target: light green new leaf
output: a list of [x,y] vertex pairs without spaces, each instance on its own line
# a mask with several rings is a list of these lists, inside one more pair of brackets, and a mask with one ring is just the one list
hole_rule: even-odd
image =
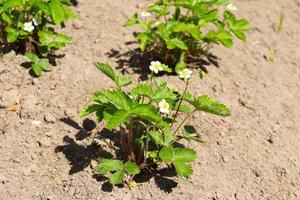
[[174,148],[173,161],[182,162],[193,162],[196,158],[196,152],[194,150],[186,148]]
[[168,163],[175,161],[173,160],[174,154],[174,149],[171,147],[163,147],[159,153],[159,156],[163,162]]
[[177,175],[183,180],[187,180],[187,179],[193,172],[192,168],[183,162],[175,161],[173,164],[175,168]]
[[123,168],[127,173],[131,175],[135,175],[140,173],[140,170],[136,164],[130,161],[128,161],[124,164]]
[[37,55],[35,53],[31,52],[27,52],[26,51],[25,56],[30,59],[33,63],[37,62],[39,59]]
[[121,184],[123,181],[125,172],[123,171],[115,171],[117,172],[113,173],[109,180],[109,181],[112,185]]
[[221,42],[225,47],[229,47],[228,48],[233,46],[233,41],[232,36],[229,32],[225,31],[221,31],[219,32],[218,32],[216,36],[217,40]]
[[39,59],[41,60],[37,60],[34,64],[38,66],[40,66],[38,67],[45,71],[51,71],[52,69],[51,65],[50,64],[47,60],[43,60]]
[[34,62],[32,65],[32,69],[34,73],[36,76],[40,76],[42,72],[43,69],[38,65],[37,66]]
[[121,170],[123,169],[123,165],[122,161],[113,159],[101,159],[100,163],[99,161],[99,166],[101,169],[103,173],[104,174],[108,172],[112,172]]

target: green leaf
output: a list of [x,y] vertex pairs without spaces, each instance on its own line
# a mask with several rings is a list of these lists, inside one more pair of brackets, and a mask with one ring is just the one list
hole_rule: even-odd
[[6,33],[7,33],[6,38],[9,43],[15,42],[16,41],[18,37],[18,33],[17,32],[14,28],[10,27],[6,27],[5,29]]
[[124,92],[120,90],[109,91],[109,90],[104,89],[97,93],[98,98],[99,96],[98,100],[102,101],[102,103],[110,103],[117,107],[118,109],[127,110],[131,110],[132,105],[132,101],[128,95]]
[[40,68],[45,71],[51,71],[52,70],[51,66],[47,60],[38,60],[33,64],[40,67],[38,68]]
[[177,174],[181,179],[186,180],[187,180],[187,179],[193,172],[192,168],[183,162],[175,161],[173,164],[175,168]]
[[116,81],[116,74],[114,70],[113,71],[112,67],[107,64],[101,63],[96,63],[96,67],[104,74],[111,79],[111,80]]
[[172,162],[173,161],[174,153],[174,149],[171,147],[163,147],[159,153],[159,157],[161,158],[163,162],[168,163]]
[[64,34],[57,34],[55,37],[55,42],[61,43],[65,44],[63,43],[67,43],[71,41],[72,39],[73,38],[69,36]]
[[225,31],[220,31],[216,36],[218,41],[220,41],[225,47],[229,47],[228,48],[233,46],[233,43],[232,36],[229,32]]
[[110,177],[109,181],[112,185],[121,184],[123,182],[124,176],[124,171],[117,171]]
[[164,162],[168,163],[177,161],[178,162],[191,162],[195,160],[196,158],[196,153],[194,150],[186,148],[179,148],[167,147],[163,147],[159,154],[159,155],[163,162]]
[[130,18],[132,19],[130,19],[126,22],[125,26],[131,26],[136,24],[139,23],[138,14],[136,13]]
[[36,76],[40,76],[42,72],[43,69],[38,65],[37,66],[34,62],[32,65],[32,69],[34,73]]
[[119,110],[115,112],[114,112],[107,123],[106,128],[110,129],[110,130],[117,127],[118,126],[126,122],[129,116],[130,116],[130,112],[125,110]]
[[103,109],[103,106],[99,104],[87,104],[89,105],[85,105],[80,111],[79,115],[80,117],[84,117],[90,114],[99,110]]
[[6,36],[7,41],[10,43],[15,42],[18,38],[18,36],[14,34],[10,33],[9,32]]
[[119,73],[117,73],[116,82],[117,87],[121,87],[126,86],[132,83],[132,78],[128,76],[125,76]]
[[25,55],[27,57],[34,63],[38,61],[39,59],[37,55],[35,53],[31,52],[26,52]]
[[196,152],[194,150],[186,148],[174,148],[173,161],[180,162],[193,162],[196,158]]
[[163,71],[170,73],[172,72],[172,70],[168,65],[162,64],[161,66],[163,67]]
[[127,161],[124,165],[123,168],[127,173],[131,175],[135,175],[140,173],[140,170],[136,164],[131,161]]
[[182,50],[187,50],[188,48],[184,41],[181,40],[177,38],[173,38],[175,39],[169,39],[165,40],[167,45],[167,48],[170,49],[174,49],[176,47]]
[[150,122],[155,123],[158,125],[163,126],[163,127],[168,125],[167,123],[162,120],[161,116],[157,111],[155,107],[154,107],[150,104],[140,104],[134,107],[133,106],[131,113],[137,117],[139,117],[143,119],[147,120]]
[[51,16],[53,20],[56,25],[59,25],[64,21],[65,17],[64,10],[61,5],[59,0],[52,0],[49,4],[49,5]]
[[7,23],[10,24],[12,23],[12,19],[10,15],[5,12],[3,12],[1,16],[2,16],[2,20]]
[[169,146],[176,140],[176,136],[171,130],[166,128],[166,129],[163,130],[163,136],[164,144],[165,146]]
[[102,174],[105,174],[109,172],[113,172],[118,171],[123,169],[123,165],[122,161],[113,159],[101,159],[100,163],[99,161],[99,166],[101,169]]
[[203,96],[199,96],[198,99],[197,97],[193,103],[197,110],[206,112],[211,113],[216,115],[225,116],[229,116],[230,114],[230,110],[223,104],[219,103],[219,102],[212,99],[211,97],[205,95]]
[[174,31],[177,32],[182,32],[189,33],[194,39],[199,40],[203,38],[203,37],[200,32],[197,26],[193,24],[188,24],[181,22],[183,23],[179,23],[174,27]]
[[22,0],[7,0],[3,5],[4,10],[8,9],[9,8],[14,8],[20,6],[22,6]]
[[151,138],[155,143],[159,145],[163,145],[164,143],[164,139],[162,133],[161,133],[158,131],[150,131],[149,134]]
[[152,88],[151,88],[150,84],[149,84],[144,83],[140,84],[135,87],[131,90],[131,95],[135,97],[141,96],[145,96],[149,98],[152,98],[153,94]]
[[153,4],[154,5],[150,5],[148,9],[148,12],[157,14],[158,15],[166,15],[168,14],[168,10],[167,6],[163,5],[159,5]]
[[186,68],[187,68],[187,66],[185,62],[185,52],[182,52],[180,56],[180,60],[179,61],[176,65],[175,69],[176,73],[178,73],[182,70]]

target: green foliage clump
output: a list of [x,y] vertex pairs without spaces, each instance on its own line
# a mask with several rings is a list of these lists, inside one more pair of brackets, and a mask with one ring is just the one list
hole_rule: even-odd
[[81,118],[95,112],[97,121],[106,121],[106,128],[112,131],[112,134],[119,133],[119,148],[122,156],[115,159],[100,158],[99,164],[95,171],[96,174],[111,174],[110,179],[110,184],[119,184],[125,182],[130,185],[132,176],[139,174],[142,169],[154,167],[162,163],[173,167],[179,177],[185,180],[192,174],[192,169],[190,165],[196,158],[196,151],[190,148],[177,147],[175,144],[182,140],[202,142],[201,138],[194,127],[186,123],[189,118],[196,112],[201,111],[221,116],[230,116],[230,111],[226,106],[206,95],[196,96],[191,95],[188,91],[188,87],[193,73],[192,70],[185,68],[178,72],[178,76],[184,82],[185,88],[183,93],[174,88],[170,88],[167,82],[159,80],[155,75],[160,71],[172,72],[168,66],[156,61],[151,63],[150,68],[152,72],[148,81],[129,88],[125,87],[132,83],[132,78],[121,74],[112,69],[109,65],[101,63],[97,63],[97,68],[115,83],[116,88],[111,90],[103,89],[92,94],[91,98],[94,103],[85,105],[80,112]]
[[62,33],[58,33],[54,30],[55,26],[59,26],[63,25],[65,21],[71,18],[75,18],[77,16],[67,7],[71,4],[70,0],[0,0],[0,41],[5,44],[10,46],[19,52],[25,53],[30,52],[28,56],[31,60],[33,64],[33,70],[36,75],[40,75],[42,71],[47,71],[51,70],[50,66],[45,64],[46,60],[36,63],[37,59],[33,54],[39,57],[44,57],[53,51],[64,47],[67,43],[71,41],[71,37]]
[[146,12],[139,14],[134,14],[131,19],[127,21],[126,26],[136,25],[144,29],[136,35],[136,39],[140,42],[140,46],[141,50],[150,52],[154,58],[174,67],[176,66],[195,67],[205,57],[209,55],[209,51],[214,44],[221,44],[226,47],[232,47],[234,42],[234,36],[244,41],[246,40],[246,33],[250,28],[249,22],[245,19],[237,19],[233,12],[237,8],[228,0],[157,0],[156,2],[149,5]]

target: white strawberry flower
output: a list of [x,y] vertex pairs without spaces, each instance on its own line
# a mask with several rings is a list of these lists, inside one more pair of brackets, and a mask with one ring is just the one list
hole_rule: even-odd
[[193,71],[187,68],[185,69],[183,69],[183,70],[179,72],[179,78],[184,79],[186,82],[189,78],[190,79],[191,76],[193,72],[191,72]]
[[34,25],[33,27],[32,21],[30,22],[25,22],[24,25],[23,29],[28,32],[32,32],[34,29]]
[[141,14],[141,17],[146,18],[147,17],[151,17],[152,16],[151,13],[147,12],[143,11],[145,12],[141,12],[140,16]]
[[236,11],[237,9],[237,7],[233,4],[235,3],[230,2],[232,3],[227,4],[227,6],[226,6],[228,10],[232,11]]
[[169,105],[166,101],[165,99],[162,99],[159,104],[159,108],[161,113],[169,114],[167,113],[171,112],[169,110],[170,106]]
[[159,71],[163,71],[163,68],[161,62],[157,61],[152,61],[149,68],[150,68],[150,70],[157,74]]

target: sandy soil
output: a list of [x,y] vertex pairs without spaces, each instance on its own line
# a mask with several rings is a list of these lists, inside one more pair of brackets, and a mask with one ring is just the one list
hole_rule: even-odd
[[[105,143],[95,143],[90,136],[95,128],[101,129],[104,124],[95,124],[94,119],[80,119],[77,113],[81,106],[87,102],[90,93],[104,87],[111,87],[112,83],[93,66],[94,61],[108,62],[115,67],[124,67],[138,79],[140,70],[131,68],[127,64],[131,53],[138,45],[127,43],[134,40],[132,34],[135,29],[122,27],[123,22],[134,12],[142,10],[143,5],[150,1],[134,0],[82,0],[74,10],[79,14],[79,19],[68,24],[64,31],[73,36],[73,43],[59,53],[66,55],[57,61],[57,65],[52,72],[43,74],[41,78],[35,79],[30,76],[27,69],[20,65],[27,60],[22,56],[10,52],[4,55],[0,64],[0,103],[3,107],[18,103],[15,111],[0,108],[0,199],[36,199],[40,200],[75,199],[199,199],[250,199],[300,199],[300,51],[299,0],[244,0],[236,1],[238,8],[238,15],[250,19],[253,27],[246,43],[238,42],[232,50],[217,46],[212,52],[219,57],[219,67],[207,66],[209,74],[204,81],[193,81],[193,94],[208,94],[228,105],[232,111],[232,116],[228,118],[221,118],[202,113],[196,114],[190,122],[196,126],[207,142],[203,144],[191,144],[200,156],[193,165],[194,175],[185,183],[174,177],[162,176],[158,174],[152,177],[147,174],[139,180],[138,186],[132,191],[127,188],[110,187],[101,180],[94,178],[92,174],[91,163],[107,150]],[[275,31],[281,9],[285,14],[283,30],[279,33]],[[174,77],[162,77],[180,88],[180,82]],[[269,62],[267,58],[273,55],[269,48],[275,49],[274,62]],[[41,126],[35,125],[34,119],[42,122]]]

